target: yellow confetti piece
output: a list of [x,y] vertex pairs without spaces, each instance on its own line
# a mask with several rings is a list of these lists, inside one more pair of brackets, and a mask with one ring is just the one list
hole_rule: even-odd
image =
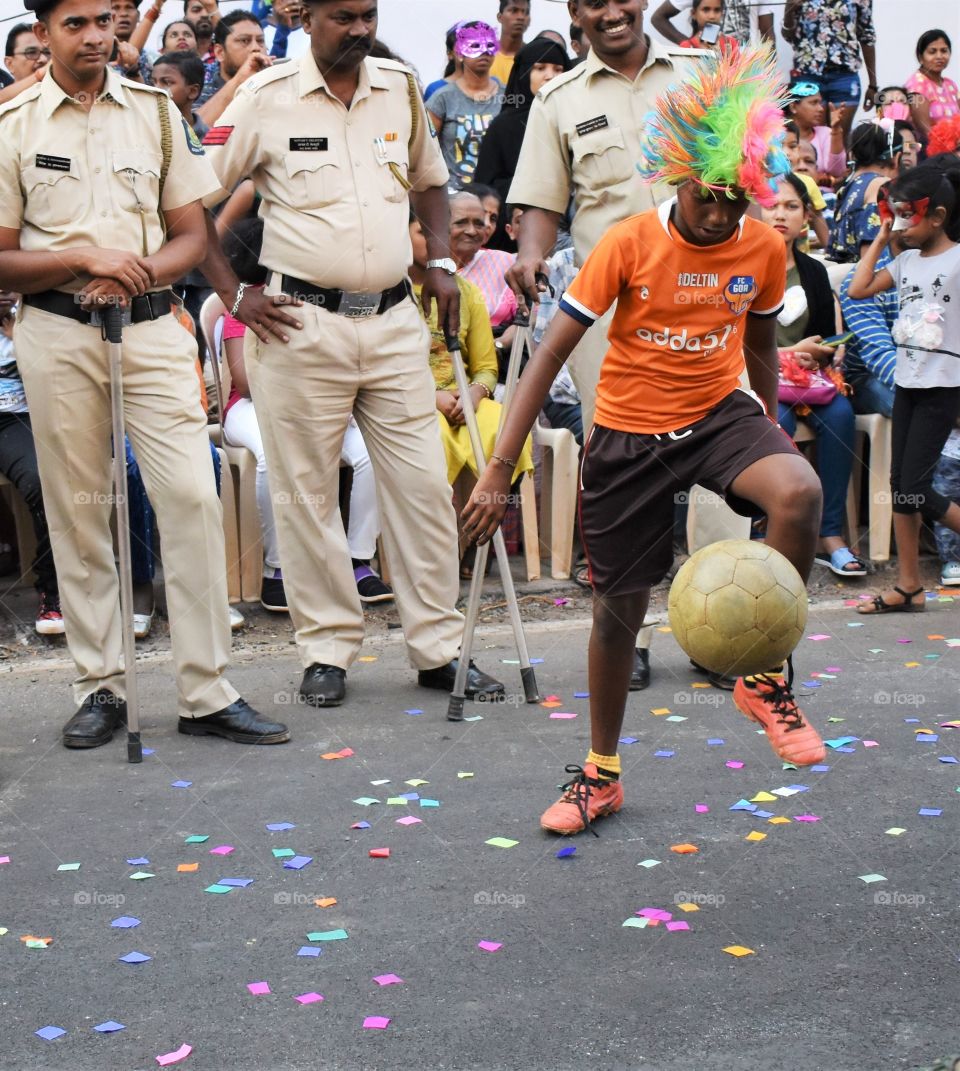
[[656,631],[663,633],[671,633],[673,629],[669,626],[659,626]]
[[412,787],[417,787],[429,784],[429,782],[423,779],[417,778],[406,780],[406,784]]
[[369,663],[377,661],[377,656],[362,656],[357,659],[357,661],[362,662]]
[[336,898],[328,897],[314,900],[315,905],[322,908],[326,908],[338,904]]
[[687,912],[695,912],[700,910],[699,905],[692,903],[686,902],[677,904],[678,909]]
[[921,663],[914,661],[910,662],[904,662],[904,666],[908,668],[915,668],[920,667]]
[[713,686],[707,682],[693,682],[691,686],[693,688],[699,689],[710,688]]
[[177,866],[177,872],[184,873],[191,873],[196,872],[199,868],[199,863],[194,862],[192,863],[182,863]]
[[761,791],[751,798],[750,802],[772,802],[776,801],[778,797],[765,791]]
[[748,841],[760,841],[767,838],[767,834],[757,831],[753,831],[747,835],[745,839]]
[[790,824],[790,819],[782,816],[776,816],[768,819],[768,824]]
[[5,935],[8,931],[8,929],[4,927],[0,927],[0,936],[1,936]]
[[650,711],[651,714],[656,716],[667,715],[671,713],[670,708],[652,708]]
[[740,957],[748,955],[755,954],[754,950],[741,945],[734,945],[723,948],[723,951],[736,957]]
[[678,854],[688,854],[695,853],[699,851],[698,847],[692,844],[686,843],[671,846],[670,850]]
[[458,779],[465,779],[474,777],[474,773],[466,771],[459,771],[457,775]]

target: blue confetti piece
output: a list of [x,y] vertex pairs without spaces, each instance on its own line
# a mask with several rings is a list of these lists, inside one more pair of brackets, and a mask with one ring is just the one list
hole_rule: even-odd
[[34,1032],[36,1036],[49,1041],[60,1037],[66,1034],[65,1030],[56,1026],[48,1025],[39,1029]]
[[297,870],[301,869],[313,861],[313,857],[299,855],[287,860],[283,864],[284,868]]
[[918,812],[920,816],[929,817],[938,817],[942,815],[942,809],[938,808],[921,808]]
[[855,749],[851,747],[847,746],[843,746],[833,749],[839,753],[855,753]]
[[767,819],[774,816],[774,812],[765,811],[758,809],[753,812],[753,816],[757,818]]
[[659,750],[654,753],[654,757],[663,758],[669,758],[674,756],[675,752],[671,750]]
[[741,810],[753,812],[757,809],[756,805],[745,799],[742,799],[728,809],[732,811]]
[[428,807],[433,807],[435,808],[440,806],[440,801],[432,799],[422,798],[418,801],[421,808]]
[[904,721],[907,724],[918,724],[921,719],[915,718],[905,718]]
[[371,824],[366,821],[361,821],[354,824],[354,827],[360,829],[366,829],[371,828]]
[[939,756],[939,762],[947,764],[958,764],[958,759],[952,756]]
[[192,786],[192,782],[190,781],[179,780],[171,783],[171,787],[179,789],[183,789],[188,788]]
[[126,916],[121,916],[111,921],[111,926],[117,928],[133,928],[140,925],[141,920],[134,917]]
[[801,784],[795,784],[786,786],[796,793],[804,792],[809,790],[809,787]]
[[589,698],[590,694],[589,692],[574,692],[572,697],[579,699],[584,699]]
[[149,860],[145,857],[140,857],[138,858],[129,858],[126,860],[127,864],[137,866],[149,866]]
[[576,846],[570,845],[559,849],[556,853],[556,858],[560,859],[572,857],[576,851]]
[[287,822],[280,822],[278,823],[269,823],[266,825],[266,829],[271,832],[286,831],[296,828],[294,824]]
[[252,884],[254,879],[246,878],[224,878],[219,880],[215,883],[222,886],[244,888]]
[[824,773],[830,770],[830,766],[828,765],[819,764],[810,767],[811,771],[819,773]]
[[802,681],[802,686],[806,688],[816,689],[821,687],[821,683],[817,681]]
[[939,734],[916,734],[915,737],[916,742],[921,743],[936,743],[939,739]]
[[133,951],[120,958],[119,956],[120,961],[131,964],[136,964],[150,961],[152,957],[148,955],[135,951]]
[[627,736],[619,739],[619,743],[626,745],[630,745],[634,744],[638,742],[638,738]]
[[544,659],[542,658],[530,658],[531,665],[544,664]]
[[828,746],[835,750],[837,750],[851,743],[855,743],[858,738],[851,736],[845,736],[830,740],[825,740],[824,743]]
[[112,1020],[96,1025],[92,1029],[101,1033],[113,1033],[125,1029],[124,1025]]
[[297,956],[302,957],[309,957],[314,958],[319,957],[322,953],[322,948],[311,946],[301,946],[297,952]]
[[155,753],[155,749],[149,748],[144,747],[142,750],[142,754],[147,756],[151,755]]
[[404,713],[408,715],[415,716],[421,715],[425,712],[421,709],[414,708],[405,710]]
[[397,797],[409,801],[414,801],[420,798],[418,792],[410,792],[406,793],[402,793]]
[[720,738],[712,738],[707,740],[707,746],[720,746],[724,745],[725,741]]

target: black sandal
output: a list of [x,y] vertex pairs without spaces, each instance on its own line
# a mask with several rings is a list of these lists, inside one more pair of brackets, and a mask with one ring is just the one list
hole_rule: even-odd
[[897,604],[892,604],[885,601],[879,594],[874,597],[871,603],[858,608],[858,613],[863,615],[882,614],[895,612],[912,613],[925,612],[926,602],[915,604],[911,600],[925,591],[922,586],[914,591],[909,593],[895,585],[893,590],[904,597],[905,602]]

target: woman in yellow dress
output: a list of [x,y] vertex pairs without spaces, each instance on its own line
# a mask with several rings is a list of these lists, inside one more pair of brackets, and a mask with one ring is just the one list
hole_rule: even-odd
[[[459,340],[485,456],[490,457],[498,430],[501,407],[493,398],[498,376],[498,364],[490,320],[482,293],[477,286],[457,275],[456,280],[460,293],[460,317]],[[438,422],[446,458],[448,481],[452,486],[466,464],[476,478],[478,474],[457,389],[452,359],[437,323],[436,307],[434,303],[427,323],[431,336],[429,362],[435,381]],[[409,272],[418,302],[428,259],[426,241],[419,221],[413,218],[409,227],[414,258]],[[532,442],[529,436],[515,466],[513,483],[525,473],[533,471]]]

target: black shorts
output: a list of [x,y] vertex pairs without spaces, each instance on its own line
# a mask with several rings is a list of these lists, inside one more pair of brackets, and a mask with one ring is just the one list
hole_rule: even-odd
[[654,434],[629,433],[594,425],[587,441],[582,469],[579,506],[581,533],[589,563],[592,583],[596,594],[616,596],[637,593],[663,580],[673,561],[672,538],[675,506],[694,483],[725,496],[727,504],[737,513],[748,517],[759,513],[755,505],[728,492],[737,476],[755,462],[770,455],[799,453],[789,436],[767,416],[757,398],[737,388],[697,423],[673,432]]

